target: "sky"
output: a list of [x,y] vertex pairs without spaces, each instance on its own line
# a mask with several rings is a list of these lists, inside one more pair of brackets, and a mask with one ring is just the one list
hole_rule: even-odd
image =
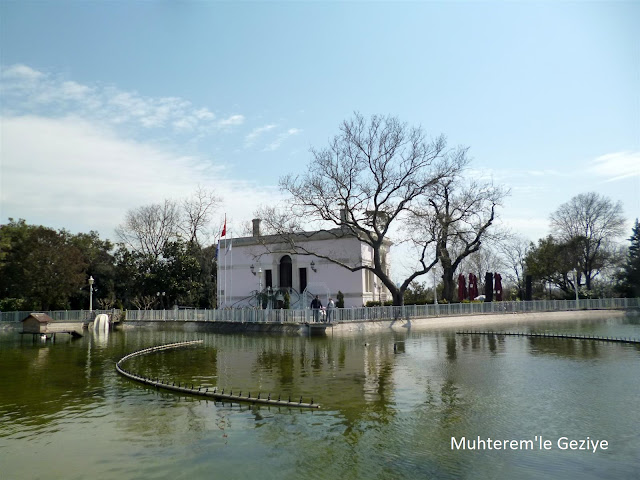
[[432,138],[444,133],[450,146],[467,145],[473,161],[468,175],[506,186],[511,192],[499,214],[503,225],[533,241],[549,234],[549,214],[578,194],[594,191],[622,204],[630,229],[640,210],[640,2],[278,2],[0,1],[0,223],[12,218],[74,232],[98,231],[102,238],[116,239],[114,231],[129,209],[188,196],[199,186],[213,190],[224,199],[219,215],[225,215],[231,232],[250,220],[257,208],[283,199],[277,180],[285,174],[304,174],[311,158],[310,148],[323,148],[352,113],[392,115],[412,126],[421,126]]

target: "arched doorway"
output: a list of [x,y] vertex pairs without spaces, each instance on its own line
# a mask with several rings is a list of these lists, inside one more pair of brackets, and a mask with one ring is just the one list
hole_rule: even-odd
[[281,258],[279,268],[279,286],[282,288],[292,288],[292,260],[290,256],[286,255]]

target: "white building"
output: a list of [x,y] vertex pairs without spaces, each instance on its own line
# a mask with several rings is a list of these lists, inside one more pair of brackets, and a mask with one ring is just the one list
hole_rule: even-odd
[[[308,308],[313,297],[318,294],[324,307],[331,296],[336,303],[338,291],[343,292],[345,307],[361,307],[369,301],[382,301],[391,300],[391,295],[374,274],[366,269],[353,272],[322,257],[335,259],[351,266],[373,265],[373,249],[352,236],[345,236],[341,230],[309,232],[294,235],[295,244],[317,255],[295,254],[290,245],[277,236],[260,235],[260,220],[256,218],[253,222],[253,236],[220,240],[218,262],[218,308],[258,306],[262,300],[263,308],[281,308],[284,300],[284,292],[290,292],[290,308]],[[390,267],[388,252],[392,242],[385,241],[383,256],[383,267],[389,272]]]

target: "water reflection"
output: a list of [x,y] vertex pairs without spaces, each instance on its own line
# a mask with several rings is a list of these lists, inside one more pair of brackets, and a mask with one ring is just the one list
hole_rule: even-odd
[[[40,345],[19,341],[16,335],[0,333],[0,455],[10,478],[18,478],[28,454],[28,441],[37,444],[43,466],[34,465],[36,476],[46,476],[45,462],[54,461],[59,452],[54,446],[63,442],[93,467],[100,478],[130,478],[133,470],[140,477],[192,476],[198,479],[211,470],[237,472],[240,477],[261,476],[284,478],[450,478],[539,476],[549,469],[586,468],[584,457],[523,455],[497,456],[491,452],[468,455],[450,451],[451,436],[591,435],[609,439],[619,446],[597,461],[624,471],[640,467],[637,459],[639,412],[628,407],[640,396],[640,385],[631,380],[640,375],[640,353],[629,346],[572,340],[492,336],[458,336],[453,330],[390,332],[363,336],[314,338],[250,335],[222,335],[196,331],[140,329],[113,333],[101,343],[88,336],[74,343]],[[157,391],[118,376],[114,369],[115,360],[140,347],[203,338],[204,346],[138,357],[131,361],[130,369],[148,376],[184,383],[274,395],[310,398],[324,407],[319,411],[222,405],[196,398]],[[629,323],[582,324],[575,327],[594,330],[606,328],[640,329]],[[605,476],[604,469],[588,464],[594,476]],[[78,476],[68,470],[61,477]]]

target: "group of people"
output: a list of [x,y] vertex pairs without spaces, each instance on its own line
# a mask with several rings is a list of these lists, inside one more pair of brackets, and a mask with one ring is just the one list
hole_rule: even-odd
[[[314,322],[320,322],[320,313],[323,308],[323,306],[317,294],[312,301],[310,306],[313,312]],[[325,311],[326,313],[326,322],[331,323],[333,315],[333,312],[335,308],[335,304],[332,298],[329,298]]]

